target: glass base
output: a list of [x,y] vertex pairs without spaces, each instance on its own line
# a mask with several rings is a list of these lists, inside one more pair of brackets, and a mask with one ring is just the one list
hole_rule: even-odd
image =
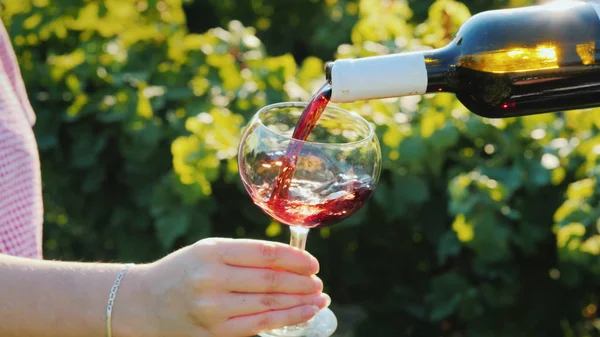
[[332,335],[337,328],[337,319],[334,313],[328,308],[324,308],[317,313],[317,315],[307,322],[293,326],[290,326],[265,332],[258,334],[262,337],[328,337]]

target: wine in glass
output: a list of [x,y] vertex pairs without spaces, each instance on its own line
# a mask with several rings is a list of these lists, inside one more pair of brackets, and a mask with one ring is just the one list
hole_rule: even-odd
[[[242,181],[253,202],[263,211],[278,222],[290,226],[291,234],[290,245],[304,250],[309,229],[334,224],[354,214],[371,197],[379,178],[381,167],[381,155],[379,143],[373,125],[355,113],[327,105],[328,100],[327,91],[320,90],[310,103],[299,102],[277,103],[261,108],[249,122],[243,135],[239,149],[238,165]],[[262,337],[328,337],[337,329],[337,320],[330,308],[322,309],[313,319],[305,323],[261,333]]]

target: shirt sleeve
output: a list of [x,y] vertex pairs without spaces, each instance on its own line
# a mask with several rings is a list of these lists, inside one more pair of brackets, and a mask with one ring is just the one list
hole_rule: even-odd
[[35,118],[25,90],[24,84],[12,45],[3,24],[0,24],[0,253],[31,258],[42,258],[42,234],[43,212],[41,176],[39,158],[36,140],[32,128]]

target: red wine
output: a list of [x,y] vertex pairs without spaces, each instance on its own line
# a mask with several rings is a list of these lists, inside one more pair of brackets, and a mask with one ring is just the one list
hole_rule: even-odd
[[[290,185],[289,195],[285,198],[271,199],[269,195],[271,188],[266,186],[258,189],[259,196],[255,201],[261,209],[276,220],[284,224],[312,228],[330,225],[338,222],[355,213],[371,197],[373,189],[371,176],[339,175],[334,181],[324,184],[301,180],[293,180]],[[267,200],[266,203],[260,200]]]
[[600,2],[561,1],[547,5],[487,11],[474,15],[464,23],[450,44],[439,49],[355,59],[344,59],[329,63],[326,70],[328,79],[332,85],[331,102],[343,102],[439,92],[455,94],[465,107],[477,115],[492,118],[512,117],[595,107],[600,106]]
[[[318,90],[302,113],[292,135],[293,139],[304,141],[306,140],[317,123],[330,100],[331,92],[331,85],[327,82]],[[282,160],[280,172],[276,180],[274,189],[270,199],[272,203],[280,199],[286,199],[297,161],[298,155],[302,148],[302,142],[292,142],[288,148],[286,153]]]
[[[263,163],[263,167],[279,170],[273,187],[265,185],[257,187],[258,195],[251,196],[255,203],[266,213],[276,220],[284,224],[311,228],[329,225],[340,221],[355,213],[372,196],[373,182],[371,177],[367,175],[358,176],[350,173],[339,174],[333,179],[324,183],[297,179],[293,179],[299,155],[303,147],[303,142],[291,142],[286,151],[280,158],[270,158]],[[319,120],[329,101],[331,93],[330,83],[325,83],[313,97],[301,115],[295,127],[292,138],[302,141],[306,141]]]

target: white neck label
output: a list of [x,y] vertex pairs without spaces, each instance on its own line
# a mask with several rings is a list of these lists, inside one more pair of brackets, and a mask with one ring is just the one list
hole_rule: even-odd
[[332,69],[332,92],[331,101],[336,103],[413,95],[425,94],[428,83],[428,79],[424,56],[422,52],[407,52],[403,53],[353,59],[344,59],[336,60]]

